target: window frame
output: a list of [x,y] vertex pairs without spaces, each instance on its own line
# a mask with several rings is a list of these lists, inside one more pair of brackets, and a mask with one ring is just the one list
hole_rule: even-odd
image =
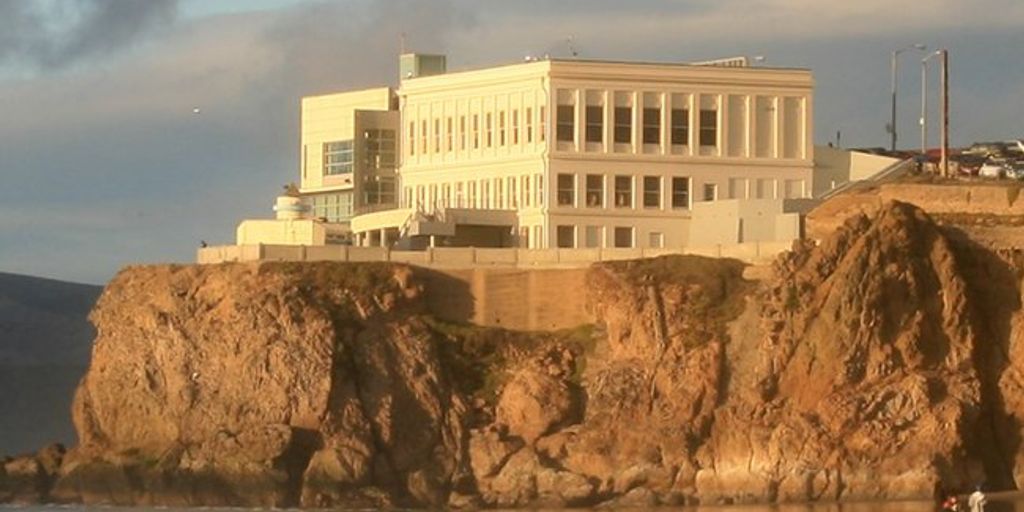
[[[614,207],[621,209],[633,209],[633,177],[630,175],[615,175],[613,183],[613,189]],[[625,179],[629,186],[624,190],[619,186]],[[625,200],[621,200],[624,196]]]
[[698,145],[702,147],[718,147],[718,109],[700,109],[699,132],[699,140]]
[[[626,107],[615,107],[614,112],[614,132],[613,139],[615,143],[632,144],[632,107]],[[623,123],[623,116],[625,120]]]
[[575,105],[563,105],[559,104],[557,109],[556,118],[556,141],[571,143],[575,141]]
[[[672,189],[671,205],[673,210],[684,209],[690,209],[691,178],[687,177],[673,177],[671,185]],[[680,182],[685,183],[685,191],[681,192],[677,189],[676,184]],[[682,197],[683,205],[679,206],[676,201]]]
[[[689,145],[689,135],[690,131],[689,118],[689,108],[684,109],[671,109],[670,122],[671,126],[670,141],[672,145],[677,145],[684,146]],[[678,124],[679,116],[684,122]],[[683,114],[677,114],[681,112]]]
[[[661,130],[661,107],[644,107],[642,110],[642,134],[641,138],[643,144],[647,144],[656,145],[660,144]],[[653,119],[653,123],[648,120]],[[655,115],[651,116],[652,111]]]
[[[585,206],[589,208],[604,208],[605,175],[601,174],[585,174]],[[599,187],[592,187],[592,179],[596,178]]]
[[[661,204],[662,178],[659,176],[643,176],[642,183],[643,198],[642,203],[644,209],[661,209]],[[654,183],[655,187],[653,190],[649,189],[650,183]],[[653,203],[650,201],[653,197]]]
[[586,105],[584,113],[585,115],[584,123],[585,127],[585,142],[599,144],[603,142],[603,131],[604,125],[603,121],[604,113],[604,108],[600,105]]
[[[558,173],[556,177],[556,205],[560,207],[575,207],[576,191],[576,175],[568,173]],[[568,182],[568,187],[565,186]]]

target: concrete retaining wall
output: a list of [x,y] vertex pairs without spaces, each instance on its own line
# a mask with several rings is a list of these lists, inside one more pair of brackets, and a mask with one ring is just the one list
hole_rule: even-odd
[[443,320],[518,330],[554,330],[573,327],[594,322],[593,317],[586,311],[585,268],[559,269],[476,268],[472,269],[426,269],[419,273],[425,277],[426,299],[430,313]]
[[670,254],[693,254],[714,257],[731,257],[750,263],[764,263],[791,247],[791,242],[748,242],[735,244],[719,244],[671,249],[611,248],[578,249],[454,248],[433,248],[422,251],[395,251],[378,247],[266,245],[220,246],[202,248],[197,251],[197,262],[201,264],[246,261],[339,261],[357,262],[390,261],[432,268],[484,268],[493,267],[516,268],[584,268],[595,262],[647,258]]

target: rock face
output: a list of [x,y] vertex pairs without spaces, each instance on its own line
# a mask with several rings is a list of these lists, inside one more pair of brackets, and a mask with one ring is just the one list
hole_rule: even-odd
[[82,444],[69,453],[53,495],[63,501],[189,505],[206,504],[264,506],[329,506],[339,503],[438,505],[463,461],[462,403],[448,384],[428,329],[415,315],[414,301],[420,291],[410,280],[408,269],[376,265],[361,266],[348,273],[330,272],[329,267],[255,266],[127,268],[108,285],[91,317],[98,330],[92,365],[75,398],[74,417]]
[[765,281],[747,281],[740,262],[685,256],[594,265],[587,275],[587,300],[598,326],[567,333],[521,333],[442,324],[425,315],[417,271],[397,265],[281,264],[128,268],[109,284],[92,316],[98,331],[90,371],[77,392],[74,414],[81,444],[60,457],[8,460],[0,477],[0,500],[173,505],[503,507],[630,506],[793,501],[927,498],[942,490],[963,490],[979,481],[994,489],[1024,486],[1024,332],[1020,310],[1024,254],[991,252],[906,204],[888,203],[873,216],[857,215],[819,245],[806,244],[779,258]]
[[975,449],[975,433],[983,428],[981,386],[971,355],[981,344],[967,296],[967,285],[949,241],[921,211],[908,205],[891,205],[872,221],[862,216],[850,220],[843,231],[813,250],[796,252],[778,262],[778,279],[762,294],[761,313],[762,331],[749,386],[730,388],[730,397],[716,413],[715,428],[701,451],[695,489],[702,500],[744,501],[834,499],[925,498],[943,486],[964,488],[983,477],[981,454]]

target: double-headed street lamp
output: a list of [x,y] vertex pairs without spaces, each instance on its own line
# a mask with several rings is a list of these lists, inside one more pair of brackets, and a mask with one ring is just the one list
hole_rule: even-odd
[[895,152],[897,137],[896,119],[897,87],[897,69],[898,55],[904,51],[913,50],[925,51],[928,48],[922,44],[916,44],[898,49],[892,51],[891,62],[891,118],[889,127],[889,131],[891,136],[891,150]]

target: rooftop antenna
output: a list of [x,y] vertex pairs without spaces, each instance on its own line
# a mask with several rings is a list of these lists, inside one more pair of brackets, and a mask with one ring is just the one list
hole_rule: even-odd
[[571,34],[566,41],[569,52],[572,58],[578,58],[578,52],[574,45],[574,38]]

